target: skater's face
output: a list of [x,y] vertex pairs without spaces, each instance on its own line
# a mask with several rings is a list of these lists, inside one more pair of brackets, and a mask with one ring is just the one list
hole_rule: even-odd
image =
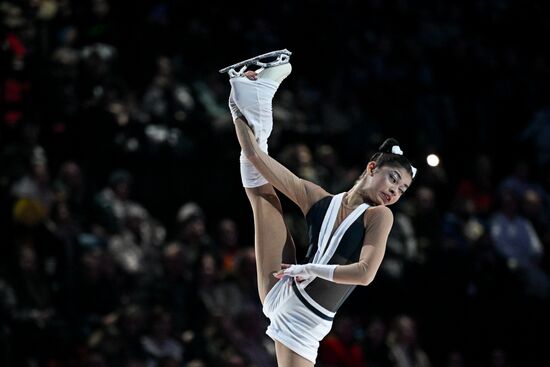
[[359,193],[363,199],[363,201],[371,204],[388,206],[396,203],[409,187],[412,181],[412,177],[405,168],[399,166],[385,165],[381,167],[377,167],[375,162],[369,162],[367,168],[359,180]]

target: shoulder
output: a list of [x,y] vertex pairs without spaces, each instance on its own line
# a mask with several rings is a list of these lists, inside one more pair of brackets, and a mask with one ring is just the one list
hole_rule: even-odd
[[393,212],[386,206],[379,206],[369,207],[364,216],[365,227],[369,228],[367,227],[374,225],[387,225],[392,226],[394,219]]
[[393,212],[386,206],[381,205],[379,206],[370,207],[367,211],[367,215],[377,218],[387,218],[392,220],[393,222]]

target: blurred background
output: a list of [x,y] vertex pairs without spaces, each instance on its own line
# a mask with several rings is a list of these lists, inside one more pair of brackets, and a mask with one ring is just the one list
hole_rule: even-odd
[[[253,4],[209,1],[143,0],[0,0],[1,37],[0,60],[0,366],[95,367],[118,366],[133,367],[276,366],[273,343],[264,333],[267,324],[257,296],[251,210],[240,183],[237,142],[227,106],[229,83],[218,69],[264,52],[289,48],[293,70],[274,99],[275,130],[270,140],[270,153],[297,174],[335,193],[349,189],[383,139],[394,136],[419,172],[412,187],[393,210],[395,218],[384,262],[373,285],[357,288],[338,313],[331,334],[322,342],[317,367],[549,366],[550,232],[550,3],[544,1],[474,0],[259,1]],[[297,242],[299,259],[306,253],[305,222],[296,206],[283,200],[287,222]],[[439,165],[425,160],[430,153],[438,156]]]

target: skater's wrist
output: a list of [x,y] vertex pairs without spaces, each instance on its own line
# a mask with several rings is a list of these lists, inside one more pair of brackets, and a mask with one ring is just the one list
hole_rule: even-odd
[[318,264],[307,264],[306,266],[308,270],[307,270],[310,275],[316,276],[323,279],[331,281],[333,281],[334,275],[335,270],[338,265],[332,264],[328,265]]

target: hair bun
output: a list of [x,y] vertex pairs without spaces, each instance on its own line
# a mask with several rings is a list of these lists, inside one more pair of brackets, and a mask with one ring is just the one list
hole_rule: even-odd
[[387,153],[392,153],[392,147],[395,146],[399,146],[399,142],[396,139],[392,138],[388,138],[380,145],[379,150],[380,152]]

